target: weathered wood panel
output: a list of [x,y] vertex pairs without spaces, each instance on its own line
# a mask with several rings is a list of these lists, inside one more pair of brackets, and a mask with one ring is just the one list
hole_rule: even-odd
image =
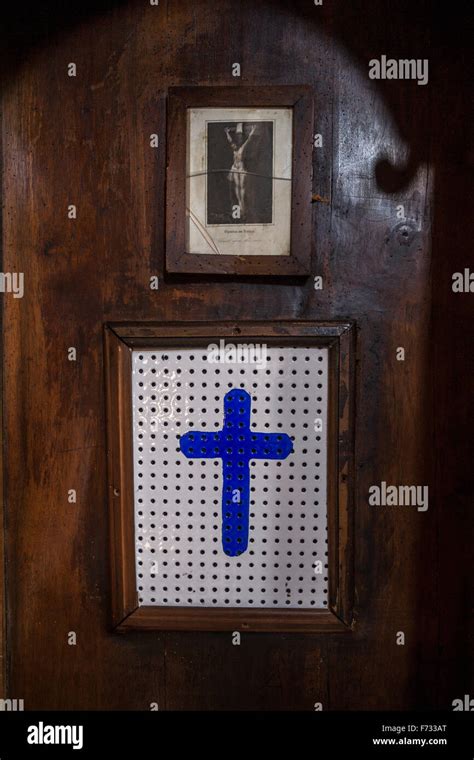
[[[468,296],[452,297],[449,273],[467,265],[468,171],[462,166],[468,153],[464,138],[455,149],[451,131],[461,136],[463,87],[450,89],[449,76],[461,72],[449,57],[460,42],[448,24],[444,46],[426,23],[429,4],[342,2],[314,6],[303,2],[184,2],[155,5],[119,2],[113,11],[88,16],[91,7],[84,3],[80,25],[62,12],[51,16],[52,35],[39,15],[28,18],[36,34],[19,36],[3,98],[4,182],[3,271],[25,272],[25,298],[5,296],[4,341],[9,692],[31,708],[147,709],[152,701],[167,709],[313,709],[315,701],[330,709],[434,707],[468,692],[466,617],[473,585],[459,580],[472,564],[472,541],[465,540],[470,524],[467,450],[454,442],[473,440],[466,413],[467,390],[457,379],[467,377]],[[356,319],[358,330],[355,526],[356,626],[351,636],[250,634],[235,648],[228,633],[111,634],[107,624],[109,597],[102,323],[124,320],[173,320],[182,319]],[[314,151],[314,194],[322,197],[313,210],[314,273],[324,276],[324,290],[315,292],[312,282],[164,277],[165,94],[169,85],[238,84],[311,84],[317,98],[316,129],[323,135],[323,147]],[[436,87],[421,87],[412,82],[369,83],[366,61],[382,54],[434,58]],[[368,487],[380,482],[430,485],[434,500],[427,513],[368,508]],[[231,77],[231,63],[243,65],[239,83]],[[160,274],[160,291],[148,289],[152,274]],[[150,133],[159,133],[161,149],[148,146]],[[401,203],[409,223],[405,230],[396,214]],[[77,204],[77,220],[67,219],[68,204]],[[405,347],[406,362],[396,362],[396,347]],[[396,631],[405,631],[406,646],[396,646]],[[77,63],[77,77],[67,77],[67,63]],[[77,362],[66,359],[69,346],[77,348]],[[77,504],[67,503],[70,488],[77,489]],[[77,646],[67,646],[70,631],[77,633]]]

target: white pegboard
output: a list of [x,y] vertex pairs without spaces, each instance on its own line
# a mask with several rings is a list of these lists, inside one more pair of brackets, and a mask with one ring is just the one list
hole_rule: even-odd
[[[251,363],[209,363],[207,348],[165,348],[133,351],[132,373],[136,557],[137,585],[140,605],[207,607],[327,608],[327,445],[328,349],[311,346],[283,347],[268,345],[266,367]],[[292,453],[278,453],[279,459],[249,459],[250,491],[248,545],[242,553],[230,557],[224,552],[226,524],[222,517],[223,459],[201,458],[188,437],[208,433],[216,438],[224,423],[224,406],[233,400],[232,389],[241,389],[251,407],[249,436],[258,433],[277,434],[279,440],[291,437]],[[324,572],[314,572],[320,560]],[[188,455],[182,453],[188,440]]]

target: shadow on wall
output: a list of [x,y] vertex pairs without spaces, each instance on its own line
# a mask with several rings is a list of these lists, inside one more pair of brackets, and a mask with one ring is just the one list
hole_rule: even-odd
[[[384,3],[375,3],[371,0],[356,0],[349,3],[339,0],[315,6],[308,0],[279,0],[280,9],[307,18],[308,23],[317,23],[323,31],[339,40],[355,62],[368,71],[370,60],[379,59],[382,55],[395,60],[430,60],[429,83],[450,80],[454,88],[466,86],[470,80],[469,71],[471,64],[469,30],[471,3],[462,0],[448,9],[442,4],[434,4],[429,0],[414,3],[410,0],[401,0],[391,5],[388,16]],[[32,48],[53,41],[55,37],[96,16],[105,16],[126,5],[133,6],[136,0],[84,0],[79,4],[68,4],[60,0],[38,3],[34,0],[21,2],[2,12],[2,66],[4,85],[25,59]],[[416,95],[416,118],[411,108],[406,108],[405,81],[381,78],[375,82],[395,121],[400,135],[409,148],[405,167],[395,168],[388,159],[379,161],[376,168],[376,178],[381,190],[388,193],[399,192],[411,182],[420,163],[429,160],[430,134],[432,130],[430,102],[432,87],[418,85]],[[451,148],[472,165],[474,151],[466,145],[467,132],[453,124]],[[440,111],[440,119],[450,118],[450,111]],[[255,5],[254,0],[241,0],[241,4]],[[160,0],[160,5],[165,5],[167,13],[168,0]]]
[[[268,0],[273,10],[277,5],[287,14],[298,15],[337,42],[348,60],[361,72],[367,72],[367,87],[376,90],[382,99],[406,148],[404,156],[364,154],[364,160],[372,157],[376,185],[386,194],[395,194],[410,186],[422,164],[432,165],[435,178],[432,271],[433,341],[436,345],[430,357],[430,371],[436,382],[436,415],[434,419],[434,448],[441,452],[463,441],[463,447],[447,466],[437,463],[439,472],[434,481],[441,516],[438,551],[440,557],[458,557],[461,566],[468,567],[473,545],[463,533],[463,521],[444,517],[446,508],[459,518],[467,515],[472,488],[469,480],[472,464],[468,459],[473,433],[469,426],[470,384],[460,382],[455,402],[448,396],[454,385],[450,376],[469,377],[465,348],[472,333],[472,318],[468,312],[467,296],[450,299],[449,284],[452,271],[462,271],[471,259],[469,225],[473,216],[469,201],[474,153],[464,113],[472,78],[469,30],[470,2],[458,2],[447,7],[428,0],[398,0],[395,4],[389,0],[323,0],[323,5],[315,6],[311,0]],[[39,3],[35,0],[24,0],[3,12],[1,52],[4,86],[10,81],[35,48],[47,44],[54,45],[58,36],[95,17],[105,17],[126,6],[134,7],[136,0],[83,0],[79,3],[67,4],[62,0]],[[472,592],[454,570],[440,576],[438,594],[444,605],[443,614],[445,661],[451,665],[438,675],[447,693],[455,694],[448,683],[461,684],[468,676],[467,639],[462,611],[469,608]],[[429,60],[428,85],[396,79],[369,79],[369,62],[385,55],[389,60]],[[363,167],[345,165],[340,173],[341,181],[348,182],[348,169],[355,180],[364,181],[365,163]],[[369,149],[373,132],[360,135],[360,147]],[[237,7],[253,6],[262,0],[241,0]],[[420,563],[418,593],[422,594],[424,569]],[[171,0],[159,0],[166,11],[173,6]],[[357,102],[358,90],[353,100],[354,106],[363,109],[364,103]]]

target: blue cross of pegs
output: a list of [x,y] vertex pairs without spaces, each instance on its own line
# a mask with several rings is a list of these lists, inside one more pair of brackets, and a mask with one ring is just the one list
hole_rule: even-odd
[[188,432],[180,437],[180,449],[187,458],[222,458],[223,478],[222,507],[222,541],[224,553],[229,556],[237,556],[246,551],[248,545],[249,529],[250,485],[250,472],[249,461],[255,459],[285,459],[294,449],[289,435],[282,433],[257,433],[250,429],[251,396],[244,389],[233,389],[224,396],[224,419],[223,428],[217,432]]

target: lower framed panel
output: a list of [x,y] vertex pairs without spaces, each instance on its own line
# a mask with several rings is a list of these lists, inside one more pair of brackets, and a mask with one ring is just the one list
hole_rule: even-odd
[[113,626],[118,630],[227,630],[328,632],[349,630],[352,620],[353,578],[352,519],[353,467],[353,331],[351,323],[278,322],[132,324],[108,325],[105,330]]

